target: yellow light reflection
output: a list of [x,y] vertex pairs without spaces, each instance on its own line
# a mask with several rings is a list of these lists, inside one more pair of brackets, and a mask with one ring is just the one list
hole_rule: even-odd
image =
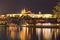
[[[25,40],[26,38],[27,36],[28,38],[28,28],[26,27],[22,27],[22,29],[19,33],[19,35],[21,39],[21,40]],[[26,36],[26,34],[27,34],[27,35]]]
[[51,33],[50,29],[46,29],[48,28],[44,29],[43,30],[44,39],[50,39],[51,37]]
[[15,27],[9,27],[10,36],[13,40],[15,37],[17,28]]

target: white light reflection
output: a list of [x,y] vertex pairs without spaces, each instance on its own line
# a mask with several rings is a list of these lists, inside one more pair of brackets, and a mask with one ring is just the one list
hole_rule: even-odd
[[40,40],[40,31],[41,31],[39,27],[38,29],[38,40]]
[[26,30],[26,27],[22,27],[23,30]]
[[43,23],[43,26],[48,26],[46,25],[51,26],[51,23]]

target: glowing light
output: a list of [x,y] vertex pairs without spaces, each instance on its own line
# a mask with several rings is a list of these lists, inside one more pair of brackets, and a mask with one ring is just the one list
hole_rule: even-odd
[[40,40],[40,31],[41,31],[39,27],[38,29],[38,39]]
[[26,27],[23,27],[23,30],[26,30]]
[[43,26],[48,26],[46,25],[51,26],[51,23],[43,23]]
[[40,14],[41,14],[40,10],[39,13]]
[[51,33],[50,29],[44,28],[46,29],[43,29],[44,40],[45,39],[50,39],[51,37]]
[[12,15],[9,16],[12,17]]
[[21,12],[22,14],[26,13],[26,9],[24,8]]
[[41,17],[46,18],[51,18],[53,16],[50,14],[45,14]]
[[21,14],[18,16],[21,17],[23,15]]
[[1,15],[1,17],[4,17],[6,15]]
[[26,36],[26,27],[22,27],[22,29],[20,33],[19,33],[21,40],[25,40]]
[[41,25],[41,23],[37,23],[36,25]]
[[25,24],[28,26],[30,24]]
[[58,27],[60,24],[57,24]]

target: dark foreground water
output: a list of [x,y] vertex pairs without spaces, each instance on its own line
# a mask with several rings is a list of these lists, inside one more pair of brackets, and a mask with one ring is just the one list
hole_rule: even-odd
[[50,28],[33,28],[23,27],[19,27],[16,25],[9,25],[9,27],[6,27],[0,26],[0,40],[60,40],[60,29]]

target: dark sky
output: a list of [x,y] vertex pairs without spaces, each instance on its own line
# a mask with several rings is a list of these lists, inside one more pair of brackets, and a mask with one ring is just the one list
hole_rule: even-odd
[[18,13],[24,8],[25,8],[32,11],[33,12],[38,13],[40,11],[44,13],[51,13],[53,11],[51,11],[56,4],[57,4],[59,0],[0,0],[0,13]]

